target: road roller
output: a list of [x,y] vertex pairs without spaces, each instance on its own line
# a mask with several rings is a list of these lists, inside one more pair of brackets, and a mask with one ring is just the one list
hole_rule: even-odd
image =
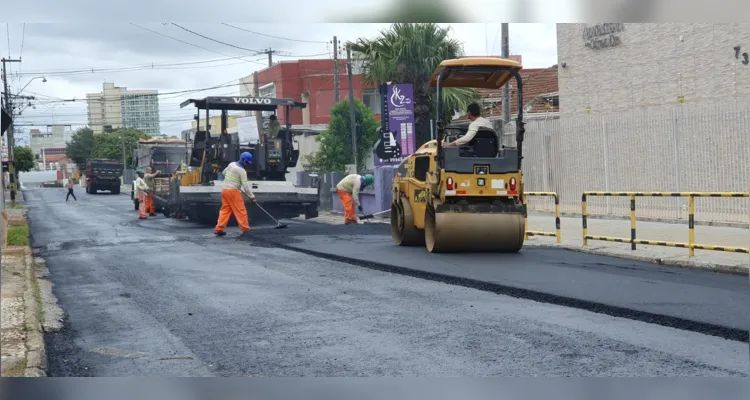
[[479,88],[499,91],[515,77],[518,104],[515,137],[507,141],[512,145],[501,144],[502,133],[489,128],[480,128],[469,142],[459,147],[443,147],[466,133],[466,129],[457,132],[441,123],[436,123],[437,140],[428,141],[400,164],[393,182],[393,201],[391,207],[391,230],[394,243],[400,246],[425,246],[430,253],[467,252],[519,252],[524,242],[526,206],[523,194],[522,147],[524,135],[521,64],[509,59],[469,57],[443,61],[433,74],[431,84],[437,91],[437,116],[443,113],[442,95],[443,89],[449,87]]

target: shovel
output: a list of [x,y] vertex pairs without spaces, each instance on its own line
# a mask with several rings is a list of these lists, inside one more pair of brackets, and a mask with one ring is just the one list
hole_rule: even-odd
[[371,219],[375,217],[377,215],[383,214],[387,212],[389,212],[392,210],[388,209],[390,210],[386,210],[378,212],[373,214],[369,214],[360,216],[361,221],[362,220]]
[[[275,222],[277,223],[277,226],[273,229],[282,229],[287,228],[287,225],[280,222],[276,219],[259,204],[256,202],[253,203],[259,208],[268,216]],[[243,192],[240,192],[249,200],[251,200],[247,194]]]

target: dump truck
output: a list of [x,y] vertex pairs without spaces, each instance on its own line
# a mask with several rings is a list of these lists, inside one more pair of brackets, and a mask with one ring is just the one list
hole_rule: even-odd
[[96,194],[100,191],[109,191],[113,194],[120,194],[121,182],[125,165],[118,161],[109,159],[93,159],[87,161],[85,173],[86,179],[86,193],[91,194]]
[[[315,187],[298,186],[286,179],[287,170],[296,166],[299,156],[299,146],[295,148],[289,115],[292,109],[306,107],[306,103],[297,102],[291,99],[259,97],[233,97],[217,96],[200,99],[189,99],[180,104],[181,108],[192,105],[196,108],[197,127],[201,127],[200,117],[202,110],[209,122],[209,110],[221,111],[220,126],[216,127],[204,123],[204,129],[199,129],[193,134],[191,150],[188,159],[189,171],[178,171],[172,178],[168,202],[163,211],[164,215],[184,216],[204,224],[216,224],[221,206],[221,181],[219,175],[230,163],[238,160],[242,151],[253,154],[253,163],[245,169],[257,202],[276,219],[291,218],[304,215],[306,219],[318,217],[319,185]],[[275,115],[279,107],[285,108],[286,123],[275,135],[259,126],[259,136],[256,140],[241,143],[238,133],[227,133],[227,112],[231,110],[269,112]],[[250,219],[265,219],[265,214],[257,207],[247,202],[247,209]]]
[[526,207],[523,190],[522,149],[524,135],[521,64],[511,60],[485,57],[469,57],[443,61],[432,75],[431,86],[436,88],[437,115],[443,115],[442,90],[449,87],[480,88],[500,91],[503,86],[515,78],[518,103],[515,138],[507,145],[501,142],[502,136],[490,128],[480,128],[472,139],[463,147],[443,147],[444,143],[449,143],[466,134],[466,130],[448,134],[444,124],[437,124],[437,140],[428,141],[400,164],[393,182],[393,201],[391,207],[391,230],[393,242],[400,246],[425,246],[430,253],[479,251],[502,252],[519,252],[524,243]]
[[[153,172],[159,171],[160,175],[155,178],[154,201],[157,212],[162,212],[166,200],[169,196],[171,178],[173,174],[186,164],[187,158],[187,154],[189,150],[187,141],[178,139],[140,139],[134,154],[134,167],[136,170],[140,169],[145,172],[147,167],[151,168]],[[131,185],[131,198],[133,202],[135,211],[139,209],[139,201],[135,193],[135,180]]]

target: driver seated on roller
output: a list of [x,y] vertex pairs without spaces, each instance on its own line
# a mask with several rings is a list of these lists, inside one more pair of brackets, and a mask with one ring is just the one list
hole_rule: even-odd
[[453,147],[459,147],[467,145],[474,137],[480,128],[486,128],[494,130],[493,126],[489,120],[481,116],[481,111],[480,106],[476,103],[472,103],[467,108],[466,116],[471,122],[466,133],[466,134],[452,142],[443,144],[442,147],[446,148]]

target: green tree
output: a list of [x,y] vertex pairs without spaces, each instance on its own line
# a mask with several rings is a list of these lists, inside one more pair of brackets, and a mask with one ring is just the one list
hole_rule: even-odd
[[[414,89],[414,109],[417,132],[429,131],[421,128],[429,122],[436,109],[436,90],[430,86],[432,74],[442,61],[463,56],[462,43],[450,37],[450,28],[443,28],[433,23],[395,23],[387,30],[381,31],[380,36],[374,39],[360,38],[349,44],[352,50],[361,54],[364,59],[363,78],[369,85],[374,86],[382,82],[411,83]],[[456,111],[464,111],[467,105],[480,99],[478,91],[471,88],[445,88],[442,95],[443,105],[443,115],[439,116],[443,122],[448,123]]]
[[35,168],[35,164],[34,157],[32,151],[29,147],[14,146],[14,167],[17,172],[26,172],[30,171]]
[[85,168],[86,161],[90,158],[94,147],[94,131],[87,127],[84,127],[77,130],[71,137],[71,141],[66,143],[66,157],[75,163],[79,169]]
[[102,158],[118,160],[122,160],[123,156],[123,145],[125,149],[127,162],[126,167],[134,166],[133,152],[137,147],[138,139],[149,139],[151,136],[139,130],[126,128],[118,128],[99,135],[94,135],[93,142],[93,149],[89,158]]
[[[349,100],[345,99],[331,108],[329,125],[327,130],[321,133],[316,139],[319,144],[318,152],[307,158],[314,170],[329,172],[344,172],[346,164],[353,164],[352,137],[351,133]],[[380,124],[374,117],[369,107],[355,98],[355,119],[358,131],[357,140],[357,170],[360,171],[364,169],[365,158],[369,156],[377,139]]]

